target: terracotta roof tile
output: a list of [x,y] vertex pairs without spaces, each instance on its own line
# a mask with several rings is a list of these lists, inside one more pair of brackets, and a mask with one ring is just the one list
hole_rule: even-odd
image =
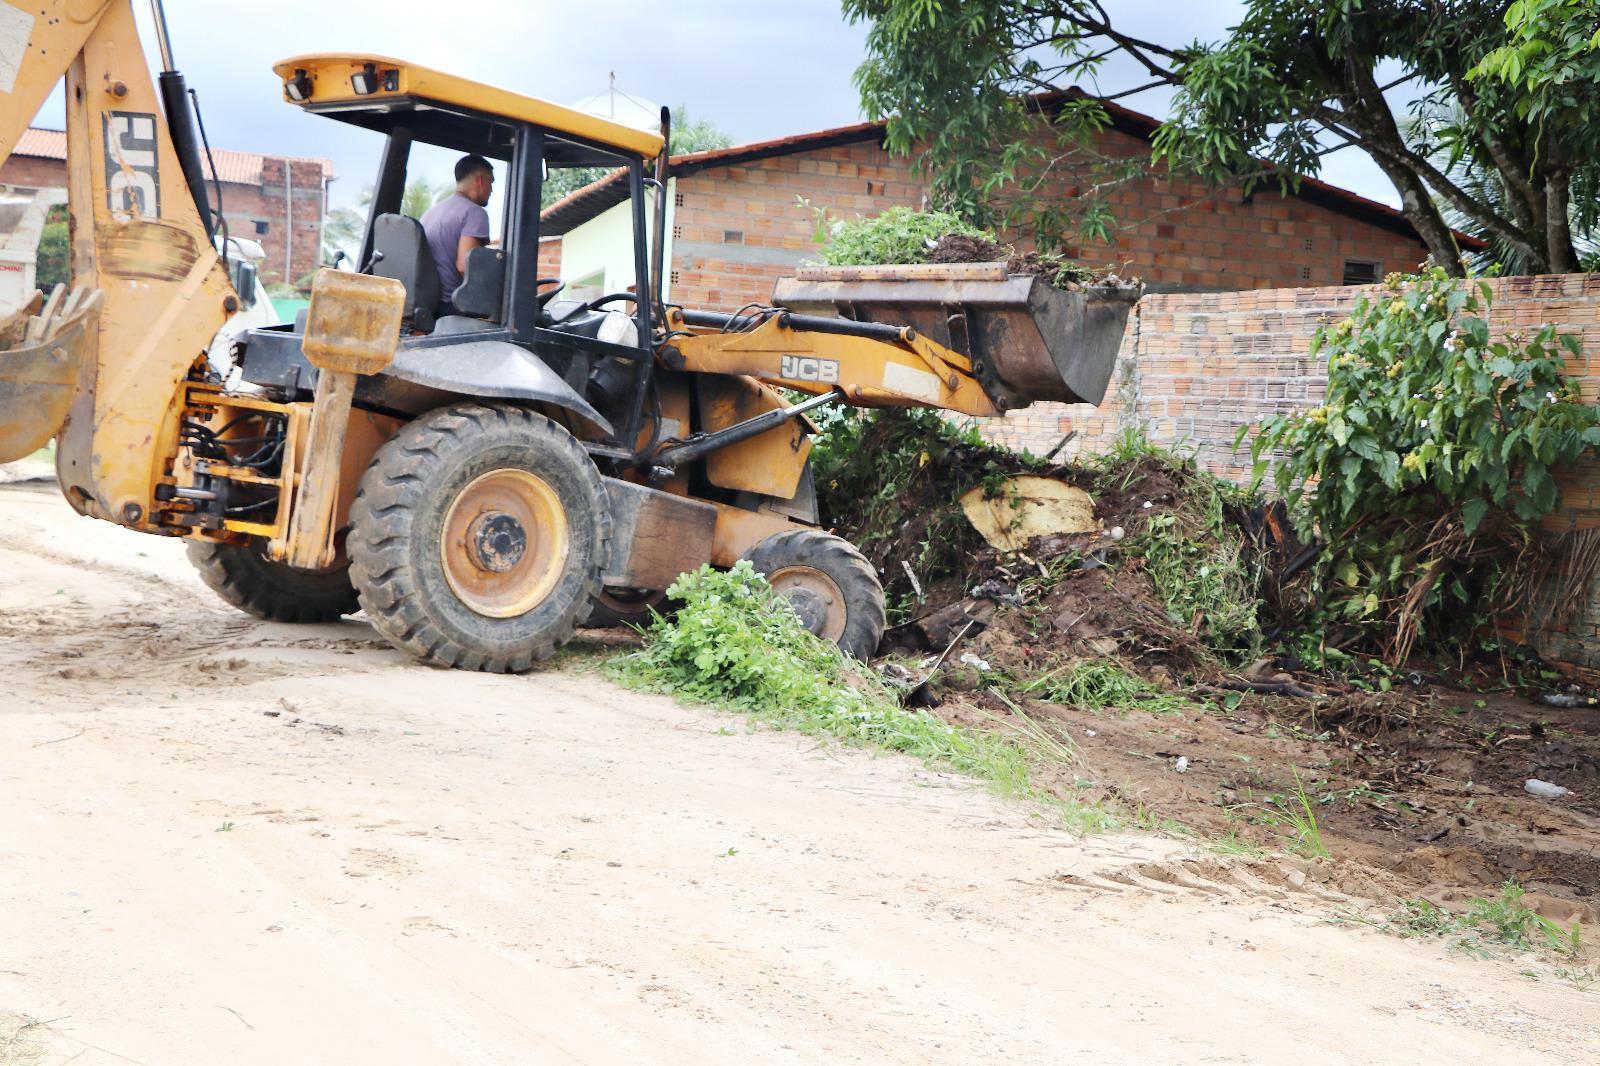
[[[333,170],[331,161],[324,159],[266,155],[227,149],[213,148],[211,154],[215,160],[217,176],[224,183],[258,185],[262,183],[263,162],[267,158],[286,159],[292,162],[312,163],[320,165],[325,175],[331,175]],[[67,153],[66,133],[62,131],[29,127],[24,131],[11,155],[39,158],[65,160]],[[212,178],[212,171],[202,150],[202,164],[205,168],[208,180]]]

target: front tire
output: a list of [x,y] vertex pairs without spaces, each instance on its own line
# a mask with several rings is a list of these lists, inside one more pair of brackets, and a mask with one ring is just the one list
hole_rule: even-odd
[[260,619],[288,623],[322,623],[334,621],[361,608],[347,566],[318,571],[299,570],[267,558],[258,548],[252,546],[191,540],[187,546],[187,557],[205,584],[231,605]]
[[746,556],[778,593],[788,599],[810,632],[837,644],[846,654],[864,661],[875,653],[886,626],[884,591],[871,565],[854,546],[841,538],[813,529],[796,529],[775,534],[759,542]]
[[363,606],[379,633],[401,650],[437,665],[494,672],[522,672],[549,656],[568,639],[599,587],[609,551],[610,519],[604,484],[592,461],[571,434],[541,415],[515,407],[465,404],[435,411],[409,424],[381,448],[363,477],[351,513],[351,575]]

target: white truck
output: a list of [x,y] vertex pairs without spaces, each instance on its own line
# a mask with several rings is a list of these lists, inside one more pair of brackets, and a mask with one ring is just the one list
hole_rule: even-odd
[[50,209],[67,203],[67,190],[54,188],[36,189],[0,185],[0,312],[19,307],[30,299],[36,289],[37,252]]

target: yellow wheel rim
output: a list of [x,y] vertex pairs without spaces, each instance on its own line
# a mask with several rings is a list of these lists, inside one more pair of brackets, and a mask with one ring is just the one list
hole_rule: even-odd
[[767,580],[774,590],[789,601],[807,628],[818,637],[836,643],[844,632],[847,621],[847,607],[845,598],[838,584],[824,572],[809,566],[797,565],[780,568],[768,576]]
[[460,601],[475,613],[494,619],[521,616],[542,603],[559,583],[571,547],[566,510],[552,487],[538,476],[520,469],[501,469],[480,475],[461,490],[446,513],[441,548],[442,565],[448,584]]

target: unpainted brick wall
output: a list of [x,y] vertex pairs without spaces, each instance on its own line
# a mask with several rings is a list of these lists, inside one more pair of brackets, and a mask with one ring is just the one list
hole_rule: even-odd
[[[1100,407],[1042,403],[984,423],[984,432],[994,440],[1037,453],[1049,452],[1069,429],[1078,433],[1061,454],[1078,456],[1108,451],[1120,432],[1141,429],[1156,443],[1193,450],[1200,466],[1232,481],[1247,481],[1251,471],[1248,440],[1237,452],[1233,444],[1240,427],[1274,414],[1320,403],[1326,386],[1326,362],[1308,354],[1316,327],[1346,317],[1360,296],[1378,289],[1334,287],[1147,295],[1130,317],[1107,396]],[[1600,402],[1600,273],[1492,279],[1494,298],[1490,324],[1494,334],[1532,330],[1547,322],[1582,339],[1584,354],[1567,363],[1587,402]],[[1546,657],[1600,674],[1600,586],[1591,587],[1584,609],[1561,630],[1533,630],[1523,634]],[[1600,527],[1600,460],[1589,459],[1562,474],[1563,504],[1544,524],[1554,535]]]
[[[1163,167],[1152,167],[1145,176],[1111,189],[1105,198],[1121,226],[1112,245],[1094,244],[1067,250],[1090,264],[1118,264],[1157,287],[1217,290],[1341,282],[1346,259],[1376,262],[1380,273],[1413,270],[1426,254],[1416,238],[1292,196],[1265,189],[1246,200],[1236,190],[1216,190],[1192,180],[1168,178]],[[673,254],[673,301],[688,307],[725,310],[770,300],[773,282],[804,259],[818,257],[815,208],[826,208],[833,218],[871,217],[894,205],[922,206],[926,184],[914,173],[912,157],[893,156],[872,139],[682,174],[677,180]],[[1111,156],[1149,155],[1146,141],[1109,129],[1098,136],[1097,150]],[[1048,187],[1068,200],[1083,192],[1070,172]]]
[[769,303],[776,278],[791,273],[800,260],[819,257],[820,247],[815,240],[816,217],[799,199],[826,209],[835,217],[871,216],[897,204],[915,207],[922,205],[923,186],[912,178],[907,160],[894,158],[874,142],[861,142],[758,160],[747,165],[715,167],[677,178],[676,193],[680,201],[674,212],[672,302],[691,308],[730,310],[751,303]]

